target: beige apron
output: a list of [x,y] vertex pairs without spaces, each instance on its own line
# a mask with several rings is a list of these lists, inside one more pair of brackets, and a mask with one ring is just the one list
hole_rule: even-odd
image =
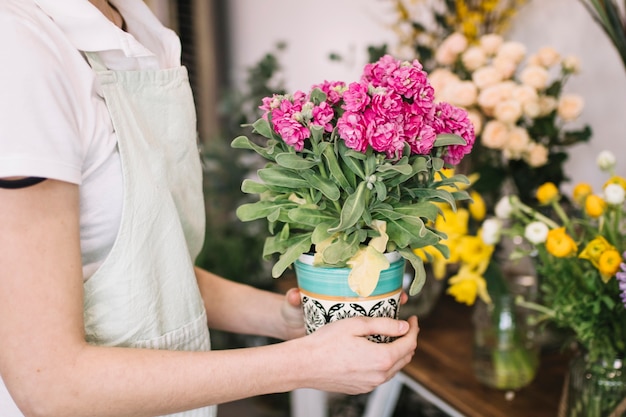
[[[194,274],[193,263],[203,244],[205,219],[201,167],[197,145],[195,109],[185,67],[152,71],[111,71],[106,69],[95,54],[87,53],[88,60],[95,71],[117,135],[124,183],[124,195],[120,230],[110,254],[95,274],[85,282],[84,318],[87,342],[96,345],[175,350],[204,351],[211,349],[206,314]],[[178,417],[207,417],[216,415],[216,406],[174,414]]]

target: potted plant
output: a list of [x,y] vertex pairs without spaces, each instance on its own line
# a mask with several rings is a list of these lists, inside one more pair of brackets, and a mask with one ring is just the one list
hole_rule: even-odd
[[279,254],[271,274],[277,278],[307,253],[312,257],[311,264],[335,271],[340,268],[347,269],[349,286],[356,297],[368,297],[379,284],[380,273],[392,265],[385,253],[394,252],[412,264],[415,274],[409,293],[413,295],[419,292],[425,277],[423,262],[413,251],[431,245],[447,256],[447,248],[439,242],[446,236],[432,225],[438,214],[438,202],[455,207],[456,200],[468,198],[457,186],[468,181],[463,175],[445,176],[437,173],[445,167],[454,167],[472,150],[474,131],[466,111],[444,102],[434,102],[434,91],[419,61],[400,61],[386,54],[378,62],[366,64],[358,82],[325,82],[315,85],[307,92],[298,91],[288,95],[276,95],[263,99],[263,116],[249,127],[261,138],[258,142],[245,136],[234,138],[231,147],[252,150],[266,159],[266,165],[258,170],[258,179],[245,179],[242,184],[242,192],[258,195],[258,201],[241,205],[236,212],[241,221],[267,219],[270,235],[265,241],[263,256],[268,259]]

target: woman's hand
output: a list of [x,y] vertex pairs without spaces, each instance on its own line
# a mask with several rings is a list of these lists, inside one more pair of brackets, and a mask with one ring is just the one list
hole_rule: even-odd
[[[340,392],[353,395],[368,392],[390,379],[410,361],[416,349],[419,330],[417,319],[414,315],[406,321],[387,318],[358,317],[340,320],[321,327],[312,334],[295,342],[304,344],[303,349],[306,353],[302,360],[306,375],[310,375],[309,382],[313,388],[331,392]],[[392,343],[374,343],[366,337],[375,334],[397,337]]]
[[284,323],[285,333],[284,339],[287,340],[304,336],[305,334],[304,318],[302,309],[300,291],[296,288],[291,288],[285,295],[283,304],[281,306],[280,315]]

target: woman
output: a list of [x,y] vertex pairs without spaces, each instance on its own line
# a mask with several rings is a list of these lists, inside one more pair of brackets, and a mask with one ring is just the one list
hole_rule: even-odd
[[[217,404],[245,397],[306,387],[352,394],[366,392],[390,378],[410,360],[417,344],[417,318],[406,321],[364,318],[341,320],[305,338],[297,289],[282,296],[229,281],[192,266],[203,242],[204,219],[201,173],[197,151],[194,107],[185,69],[180,66],[180,42],[174,33],[161,25],[141,0],[108,1],[92,0],[3,0],[0,6],[0,194],[0,415],[4,417],[39,416],[147,416],[174,414],[187,417],[215,416]],[[254,348],[210,351],[208,327],[280,338],[287,342]],[[391,344],[375,344],[365,338],[373,333],[399,337]],[[244,300],[238,309],[231,309],[231,301]]]

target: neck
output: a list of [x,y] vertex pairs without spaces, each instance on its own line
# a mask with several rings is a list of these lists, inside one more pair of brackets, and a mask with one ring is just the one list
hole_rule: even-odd
[[107,0],[89,0],[103,15],[117,26],[123,29],[124,27],[124,20],[122,16],[116,8]]

